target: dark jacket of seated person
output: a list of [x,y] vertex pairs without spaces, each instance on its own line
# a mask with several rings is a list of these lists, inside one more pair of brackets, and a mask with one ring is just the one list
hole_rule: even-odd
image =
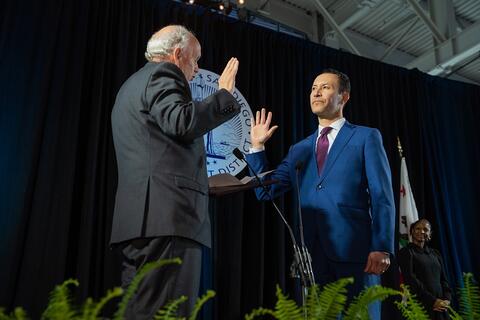
[[408,245],[400,250],[398,256],[398,262],[404,278],[405,284],[409,286],[411,293],[416,295],[417,299],[424,307],[432,319],[449,319],[447,312],[447,307],[450,303],[451,299],[451,290],[448,284],[445,274],[442,259],[440,253],[436,250],[425,245],[431,238],[431,225],[429,221],[425,219],[420,219],[410,225],[410,234],[413,240]]

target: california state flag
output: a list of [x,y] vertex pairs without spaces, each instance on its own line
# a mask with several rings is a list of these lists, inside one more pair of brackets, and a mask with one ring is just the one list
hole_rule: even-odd
[[408,244],[409,240],[409,231],[410,225],[414,222],[418,220],[418,213],[413,195],[410,184],[408,174],[405,158],[403,156],[401,159],[401,170],[399,206],[399,234],[400,232],[399,242],[400,248],[404,247]]

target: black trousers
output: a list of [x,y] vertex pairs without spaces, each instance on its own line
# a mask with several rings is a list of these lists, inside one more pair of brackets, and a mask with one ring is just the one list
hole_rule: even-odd
[[152,319],[158,310],[169,302],[178,298],[183,295],[187,296],[188,300],[179,306],[178,316],[188,317],[193,309],[198,294],[201,271],[201,260],[202,252],[200,244],[192,240],[180,237],[169,236],[155,238],[143,239],[134,239],[125,244],[122,249],[123,259],[122,282],[122,288],[126,289],[138,271],[144,264],[161,259],[169,259],[179,257],[182,261],[181,265],[176,264],[163,266],[152,271],[142,280],[135,294],[129,302],[125,315],[125,319]]

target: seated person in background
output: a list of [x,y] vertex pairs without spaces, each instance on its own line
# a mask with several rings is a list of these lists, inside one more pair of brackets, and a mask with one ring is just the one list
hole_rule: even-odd
[[398,260],[405,283],[416,296],[419,302],[421,302],[432,319],[449,319],[447,312],[447,307],[450,303],[451,297],[451,292],[444,271],[442,259],[438,251],[427,246],[426,243],[431,240],[431,225],[429,221],[425,219],[420,219],[410,225],[410,233],[412,240],[408,245],[400,250],[398,256]]

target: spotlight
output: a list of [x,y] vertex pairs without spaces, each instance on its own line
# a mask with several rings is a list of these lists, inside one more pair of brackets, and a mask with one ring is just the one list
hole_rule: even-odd
[[241,5],[242,5],[246,2],[243,0],[238,0],[238,4]]
[[223,11],[225,8],[223,4],[220,4],[219,7],[219,9]]
[[195,0],[189,0],[188,3],[190,4],[194,4]]

